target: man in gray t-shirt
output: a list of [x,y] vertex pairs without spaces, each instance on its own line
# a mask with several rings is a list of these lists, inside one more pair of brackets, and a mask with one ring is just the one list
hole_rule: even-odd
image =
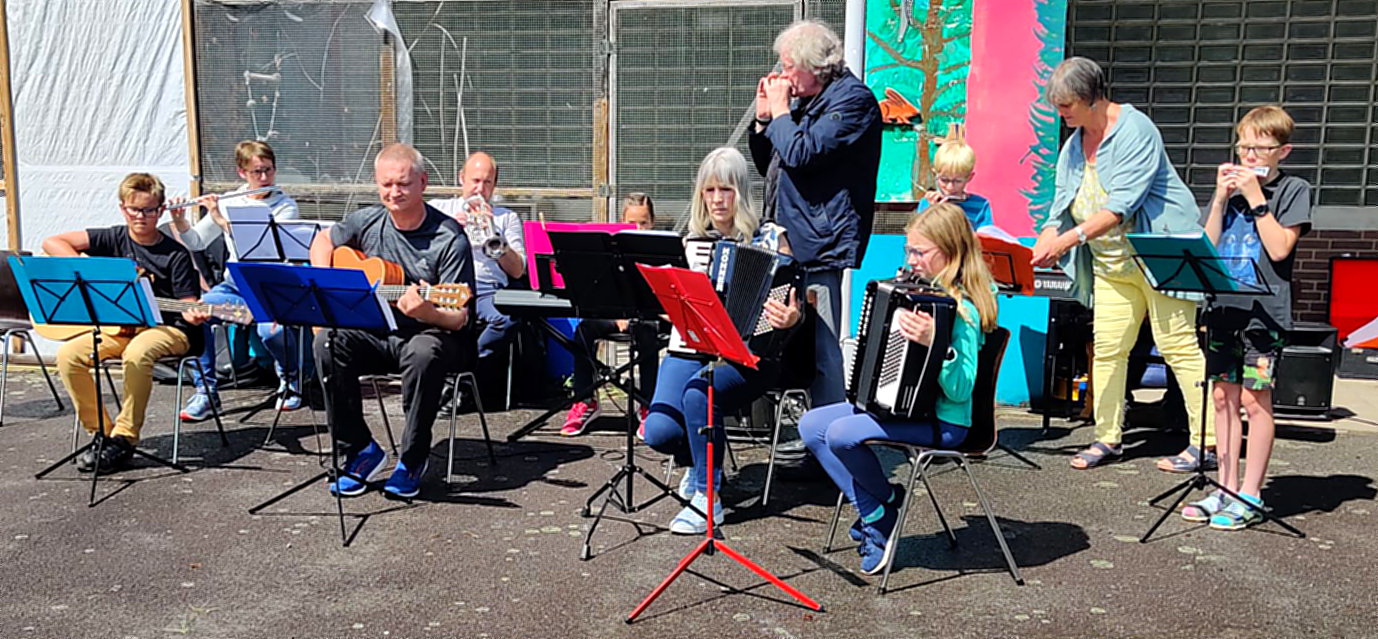
[[497,257],[491,257],[481,246],[473,245],[476,284],[476,308],[478,316],[485,324],[478,338],[478,357],[487,357],[510,340],[516,325],[510,317],[498,311],[493,302],[495,292],[507,287],[512,279],[522,278],[526,270],[526,257],[521,219],[514,211],[490,205],[498,177],[498,167],[490,154],[479,151],[468,157],[458,176],[463,191],[459,198],[432,200],[431,205],[458,221],[466,230],[471,238],[486,237],[490,231],[502,237],[506,245]]
[[[360,375],[401,372],[406,425],[400,461],[382,489],[388,494],[409,499],[419,493],[431,445],[431,429],[438,410],[447,374],[472,368],[475,342],[469,325],[474,303],[458,309],[443,309],[422,298],[414,285],[397,302],[393,311],[399,329],[388,334],[355,330],[329,330],[319,333],[314,345],[315,358],[327,392],[327,414],[334,436],[346,457],[342,475],[329,486],[331,492],[346,496],[362,495],[382,472],[387,456],[373,438],[362,416],[362,402],[358,379]],[[354,212],[326,233],[317,234],[311,248],[312,266],[329,266],[336,246],[348,246],[401,266],[406,284],[462,283],[474,288],[474,270],[469,243],[459,224],[425,203],[422,196],[427,184],[423,158],[412,146],[398,143],[384,147],[375,160],[375,178],[381,203]]]

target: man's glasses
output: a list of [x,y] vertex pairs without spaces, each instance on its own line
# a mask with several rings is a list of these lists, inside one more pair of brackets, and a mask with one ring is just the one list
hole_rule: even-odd
[[1261,155],[1265,153],[1270,153],[1281,148],[1281,145],[1255,146],[1237,145],[1235,149],[1239,156],[1251,155]]
[[163,211],[163,207],[161,205],[156,207],[148,208],[136,208],[122,204],[121,207],[128,215],[135,217],[156,217]]

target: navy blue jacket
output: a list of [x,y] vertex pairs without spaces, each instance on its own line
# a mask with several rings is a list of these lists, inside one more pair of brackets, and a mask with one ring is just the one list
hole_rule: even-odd
[[762,132],[750,131],[749,145],[755,165],[763,176],[767,174],[773,153],[780,155],[780,169],[776,192],[776,221],[786,228],[793,255],[807,271],[859,268],[871,233],[874,214],[877,175],[881,152],[881,117],[878,103],[869,88],[848,71],[827,85],[820,93],[796,105],[788,118],[775,118]]

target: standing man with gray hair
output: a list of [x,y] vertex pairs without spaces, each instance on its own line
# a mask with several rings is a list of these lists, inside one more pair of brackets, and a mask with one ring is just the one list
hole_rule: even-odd
[[[860,267],[871,231],[881,147],[881,121],[879,105],[870,89],[844,66],[842,40],[824,23],[807,19],[791,25],[778,35],[773,46],[779,57],[779,70],[760,79],[757,90],[755,123],[748,138],[754,164],[766,179],[764,212],[787,230],[795,257],[803,268],[808,299],[818,312],[815,335],[816,374],[811,388],[812,405],[825,405],[844,401],[843,361],[840,348],[843,269]],[[822,473],[817,464],[804,457],[802,442],[796,441],[781,445],[778,452],[786,462],[784,477]],[[788,463],[791,458],[801,460],[799,465]]]

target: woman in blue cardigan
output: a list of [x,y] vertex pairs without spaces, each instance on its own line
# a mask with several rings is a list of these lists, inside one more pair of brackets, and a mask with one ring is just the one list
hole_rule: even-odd
[[1202,408],[1201,393],[1193,386],[1205,377],[1204,357],[1196,338],[1196,301],[1155,291],[1137,266],[1126,233],[1178,233],[1202,231],[1200,209],[1171,164],[1155,124],[1131,105],[1110,102],[1103,70],[1088,58],[1072,57],[1059,64],[1046,87],[1046,96],[1073,132],[1059,153],[1053,206],[1033,250],[1033,264],[1044,267],[1059,263],[1073,280],[1072,293],[1094,313],[1094,351],[1091,376],[1096,442],[1070,460],[1073,468],[1088,470],[1124,453],[1121,443],[1129,355],[1146,313],[1156,345],[1174,373],[1186,403],[1191,434],[1188,447],[1181,454],[1158,461],[1159,468],[1173,472],[1192,472],[1199,463],[1214,464],[1214,435],[1208,427],[1205,451],[1199,450]]

